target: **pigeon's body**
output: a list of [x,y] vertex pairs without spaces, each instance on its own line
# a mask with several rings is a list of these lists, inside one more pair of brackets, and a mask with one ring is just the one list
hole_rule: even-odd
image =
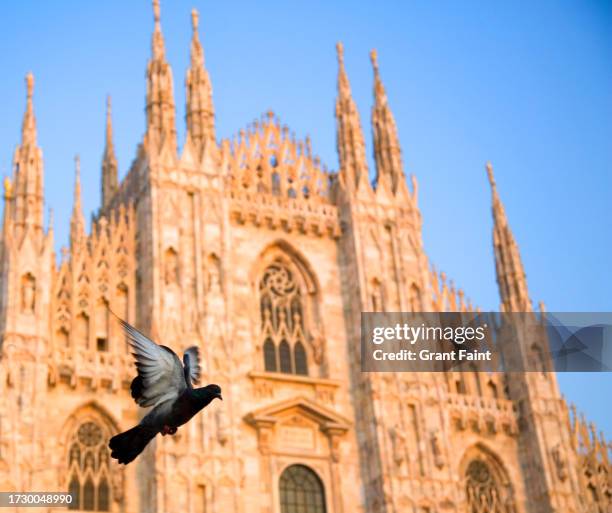
[[175,433],[178,427],[186,423],[215,398],[222,399],[220,386],[212,385],[194,389],[192,383],[198,381],[200,373],[198,347],[192,346],[185,351],[182,364],[175,352],[164,346],[158,345],[124,321],[120,321],[127,334],[135,355],[138,374],[131,383],[131,395],[140,406],[153,406],[152,410],[133,428],[112,438],[109,443],[112,457],[125,464],[134,460],[142,451],[151,439],[161,432],[163,435]]

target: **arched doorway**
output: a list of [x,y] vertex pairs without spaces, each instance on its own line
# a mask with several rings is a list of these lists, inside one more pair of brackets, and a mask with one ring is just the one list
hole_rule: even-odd
[[279,486],[280,495],[281,513],[326,513],[325,500],[325,494],[323,484],[314,471],[303,465],[292,465],[285,469],[280,477]]

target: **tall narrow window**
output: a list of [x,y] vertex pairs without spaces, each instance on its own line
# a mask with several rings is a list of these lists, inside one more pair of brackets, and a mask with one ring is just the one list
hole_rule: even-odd
[[98,351],[108,351],[108,340],[109,314],[108,303],[104,298],[100,298],[96,306],[95,320],[96,340],[96,347]]
[[324,488],[322,483],[318,476],[309,468],[303,465],[291,465],[281,474],[279,484],[280,491],[281,513],[326,513]]
[[91,511],[110,511],[110,498],[111,494],[109,482],[110,477],[109,468],[109,454],[107,445],[110,434],[96,423],[91,421],[87,421],[80,425],[74,434],[69,444],[68,459],[68,489],[74,498],[68,509]]
[[260,311],[261,327],[263,338],[264,367],[266,371],[308,375],[308,355],[303,341],[306,340],[303,296],[299,286],[291,270],[280,261],[276,261],[265,269],[264,273],[259,285],[260,297]]
[[277,363],[276,348],[273,341],[268,337],[264,343],[264,354],[265,370],[269,372],[277,372]]
[[280,367],[280,371],[284,373],[292,373],[292,365],[291,361],[292,359],[290,346],[286,340],[282,340],[279,347]]
[[301,341],[297,341],[294,347],[295,369],[295,373],[301,375],[308,375],[306,353],[304,346]]

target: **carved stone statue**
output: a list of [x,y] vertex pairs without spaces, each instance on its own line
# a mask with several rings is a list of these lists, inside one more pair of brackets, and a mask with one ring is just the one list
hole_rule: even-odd
[[178,264],[178,260],[176,252],[171,248],[166,251],[165,259],[164,274],[165,283],[168,285],[171,284],[178,283],[178,275],[179,271]]
[[551,450],[553,460],[555,464],[557,476],[562,483],[567,477],[567,466],[562,447],[558,444]]
[[437,430],[431,433],[431,443],[432,451],[434,459],[434,463],[438,468],[442,468],[445,464],[444,459],[440,445],[440,437]]
[[313,351],[313,358],[316,364],[320,365],[322,363],[324,354],[325,346],[325,339],[321,332],[317,328],[312,328],[310,335],[310,341]]
[[393,455],[394,461],[397,467],[401,468],[406,458],[406,436],[403,432],[401,428],[396,424],[395,426],[389,429],[389,433],[391,440],[393,451]]
[[27,274],[23,279],[22,288],[22,302],[21,306],[23,312],[34,312],[35,307],[36,285],[36,280],[31,274]]

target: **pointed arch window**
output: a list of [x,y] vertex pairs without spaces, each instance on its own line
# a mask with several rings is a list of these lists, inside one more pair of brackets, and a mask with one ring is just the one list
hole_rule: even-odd
[[277,362],[276,347],[274,343],[271,338],[266,338],[263,348],[264,348],[264,358],[265,370],[271,372],[277,372]]
[[324,487],[319,477],[309,468],[303,465],[293,465],[284,470],[280,477],[279,485],[281,508],[281,513],[326,513]]
[[301,341],[298,340],[294,346],[295,368],[295,373],[299,375],[308,375],[307,363],[306,352],[304,346]]
[[260,314],[263,340],[264,365],[265,371],[308,375],[308,357],[305,344],[306,339],[304,313],[304,298],[300,287],[291,269],[281,261],[276,261],[265,269],[259,284],[260,300]]
[[468,506],[467,513],[504,513],[507,511],[502,501],[500,493],[500,486],[489,466],[483,460],[472,460],[468,466],[466,474],[466,490]]
[[73,510],[96,511],[110,511],[111,494],[109,464],[110,456],[107,445],[110,434],[98,423],[91,421],[86,421],[80,425],[74,433],[69,443],[68,456],[68,489],[74,498],[68,508]]
[[96,304],[95,319],[96,341],[96,349],[99,351],[108,351],[109,348],[108,343],[109,319],[109,312],[108,301],[101,297]]

